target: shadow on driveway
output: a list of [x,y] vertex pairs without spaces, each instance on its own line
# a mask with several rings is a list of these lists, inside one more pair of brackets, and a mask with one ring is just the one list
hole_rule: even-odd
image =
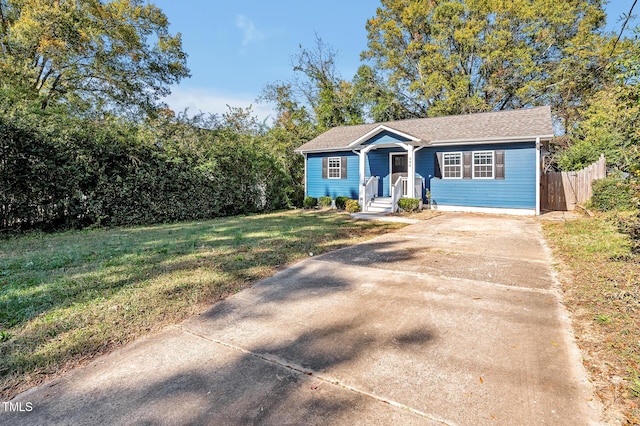
[[[588,404],[592,396],[553,283],[549,260],[542,251],[541,235],[535,221],[466,215],[443,215],[436,218],[356,246],[308,259],[213,306],[210,310],[160,334],[136,342],[62,378],[19,396],[15,401],[33,402],[33,412],[0,414],[0,422],[7,424],[381,424],[568,425],[593,423],[599,412]],[[517,246],[510,249],[511,236],[517,236]],[[532,256],[525,257],[527,244]]]

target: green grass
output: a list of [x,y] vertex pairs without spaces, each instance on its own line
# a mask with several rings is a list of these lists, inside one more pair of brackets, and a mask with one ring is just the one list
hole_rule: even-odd
[[[557,256],[570,268],[561,274],[565,302],[572,314],[577,340],[585,356],[585,364],[594,382],[597,394],[603,400],[606,411],[621,412],[625,415],[629,424],[640,424],[640,384],[637,373],[640,369],[640,256],[632,251],[633,243],[628,235],[619,232],[614,214],[600,214],[593,217],[558,223],[546,223],[543,229]],[[621,377],[625,380],[616,380]]]
[[283,212],[273,214],[224,218],[208,221],[130,228],[100,229],[50,234],[35,234],[0,240],[0,387],[3,399],[138,337],[178,322],[204,309],[210,304],[244,288],[254,281],[272,275],[281,267],[309,256],[349,245],[402,226],[397,224],[351,220],[348,215],[330,212]]

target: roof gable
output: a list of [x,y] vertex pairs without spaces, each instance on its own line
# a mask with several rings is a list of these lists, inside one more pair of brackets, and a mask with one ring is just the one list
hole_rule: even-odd
[[360,145],[383,144],[413,141],[417,143],[420,139],[416,137],[394,129],[384,125],[379,125],[373,129],[351,143],[348,146],[353,147]]
[[540,139],[549,141],[553,136],[553,132],[550,107],[546,106],[532,108],[494,112],[416,119],[338,127],[330,129],[297,149],[297,152],[350,150],[359,148],[369,140],[374,143],[374,137],[386,131],[425,145],[447,145],[484,142],[511,142]]

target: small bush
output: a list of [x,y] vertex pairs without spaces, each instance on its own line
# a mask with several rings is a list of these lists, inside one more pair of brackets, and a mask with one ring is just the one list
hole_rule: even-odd
[[629,235],[632,245],[632,251],[636,253],[640,253],[640,212],[636,210],[631,211],[620,212],[616,214],[618,223],[618,229],[623,233]]
[[638,208],[638,204],[640,200],[640,185],[630,180],[612,176],[599,180],[593,182],[593,194],[590,204],[592,208],[601,211],[624,210],[629,210]]
[[341,196],[339,196],[335,198],[336,209],[344,210],[346,208],[346,204],[349,199],[350,201],[349,197]]
[[398,200],[398,207],[407,212],[413,212],[418,211],[420,204],[420,200],[417,198],[402,198]]
[[318,202],[318,199],[314,197],[308,196],[304,198],[303,203],[303,207],[306,209],[310,209],[315,208]]
[[322,207],[330,207],[332,203],[332,198],[328,196],[320,196],[318,200],[318,204]]
[[352,199],[348,199],[346,202],[345,206],[345,210],[350,213],[354,213],[359,212],[361,211],[361,207],[358,201]]

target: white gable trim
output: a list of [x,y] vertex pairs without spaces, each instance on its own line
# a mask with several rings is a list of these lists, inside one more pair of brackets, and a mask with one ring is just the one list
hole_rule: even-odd
[[360,144],[376,135],[385,131],[389,132],[410,140],[414,142],[419,142],[422,140],[416,137],[394,129],[390,127],[383,125],[379,125],[379,126],[368,132],[364,135],[349,144],[348,147],[352,147]]

